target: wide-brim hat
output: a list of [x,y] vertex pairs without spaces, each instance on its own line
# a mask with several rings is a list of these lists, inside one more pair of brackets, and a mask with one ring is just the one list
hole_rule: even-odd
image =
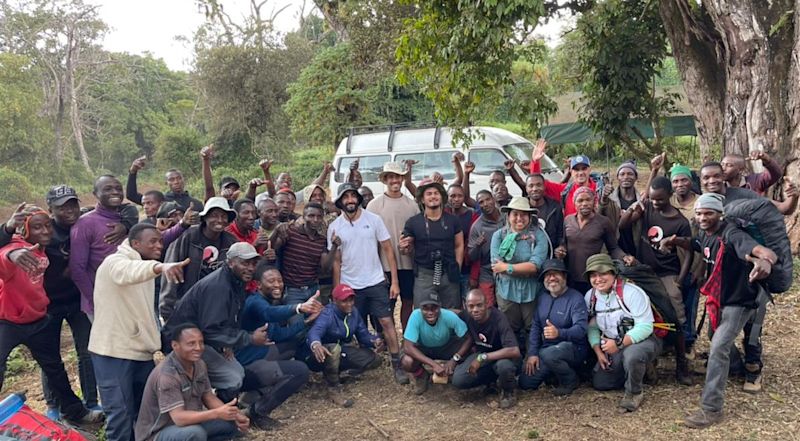
[[226,212],[228,216],[229,223],[234,221],[236,217],[236,212],[230,206],[228,200],[222,197],[216,197],[208,198],[205,204],[203,211],[199,213],[201,219],[205,217],[212,209],[217,208],[222,210]]
[[316,189],[318,188],[322,191],[324,200],[327,200],[327,194],[325,188],[322,186],[317,184],[313,184],[308,186],[303,189],[303,195],[304,199],[303,199],[306,203],[310,202],[310,198]]
[[358,188],[352,183],[345,183],[340,186],[337,196],[334,202],[335,206],[341,210],[345,210],[341,203],[341,200],[348,191],[354,192],[357,197],[359,207],[363,202],[363,196],[358,192]]
[[563,272],[561,273],[567,274],[568,272],[567,268],[563,260],[559,259],[547,259],[542,265],[541,269],[539,273],[539,279],[543,280],[547,272],[554,271]]
[[611,257],[607,254],[603,253],[599,253],[589,257],[586,262],[586,269],[584,273],[584,279],[589,280],[590,273],[595,272],[605,273],[610,272],[617,274],[617,269]]
[[394,174],[404,176],[408,173],[408,170],[403,167],[401,163],[395,162],[388,162],[384,164],[382,172],[379,175],[379,181],[383,182],[384,177],[389,174]]
[[441,183],[436,182],[429,178],[424,178],[418,185],[416,193],[415,198],[418,203],[422,203],[422,198],[425,192],[429,188],[436,188],[441,195],[442,199],[442,205],[444,206],[447,202],[448,198],[447,193],[444,187]]
[[507,206],[501,207],[501,212],[506,213],[512,210],[524,211],[529,213],[538,214],[538,209],[531,207],[528,198],[520,196],[514,196]]

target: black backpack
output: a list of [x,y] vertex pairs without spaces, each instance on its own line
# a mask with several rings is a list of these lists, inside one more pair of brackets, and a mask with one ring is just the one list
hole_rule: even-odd
[[778,256],[778,261],[773,265],[771,274],[765,281],[767,289],[772,293],[783,293],[791,288],[793,276],[793,258],[790,244],[784,221],[784,217],[770,200],[762,197],[754,199],[733,200],[724,206],[724,216],[726,221],[745,231],[758,243],[772,250]]

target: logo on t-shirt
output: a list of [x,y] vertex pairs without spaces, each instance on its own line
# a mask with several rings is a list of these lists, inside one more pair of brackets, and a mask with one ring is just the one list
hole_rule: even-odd
[[203,262],[208,265],[213,264],[211,263],[216,262],[219,256],[219,251],[214,245],[209,245],[204,248],[203,253]]
[[703,252],[704,257],[707,262],[710,262],[711,251],[709,247],[704,247]]
[[664,234],[663,229],[659,226],[653,226],[648,229],[648,237],[652,245],[653,244],[657,244],[664,238]]

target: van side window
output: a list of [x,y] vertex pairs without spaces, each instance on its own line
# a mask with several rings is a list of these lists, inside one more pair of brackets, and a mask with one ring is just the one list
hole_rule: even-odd
[[349,173],[350,164],[357,159],[359,159],[359,170],[362,176],[364,182],[379,182],[378,176],[383,169],[385,163],[391,161],[391,155],[385,155],[359,156],[344,157],[340,158],[339,163],[334,165],[336,169],[335,180],[338,183],[344,183]]
[[508,159],[502,152],[496,149],[471,149],[469,152],[469,160],[475,164],[474,174],[487,175],[496,170],[504,170],[503,162]]
[[419,161],[412,169],[412,180],[417,181],[429,176],[434,172],[438,172],[442,174],[445,180],[450,180],[455,178],[455,172],[451,160],[454,150],[450,148],[446,148],[442,151],[427,152],[408,154],[397,154],[395,158],[396,163],[411,159]]

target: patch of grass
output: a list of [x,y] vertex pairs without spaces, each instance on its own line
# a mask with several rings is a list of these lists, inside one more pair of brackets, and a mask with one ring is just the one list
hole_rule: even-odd
[[527,436],[528,439],[537,439],[541,436],[540,435],[537,429],[532,429],[528,431],[526,436]]
[[20,374],[23,374],[35,368],[36,365],[27,349],[21,346],[17,346],[11,353],[8,358],[7,363],[6,378],[10,379]]

